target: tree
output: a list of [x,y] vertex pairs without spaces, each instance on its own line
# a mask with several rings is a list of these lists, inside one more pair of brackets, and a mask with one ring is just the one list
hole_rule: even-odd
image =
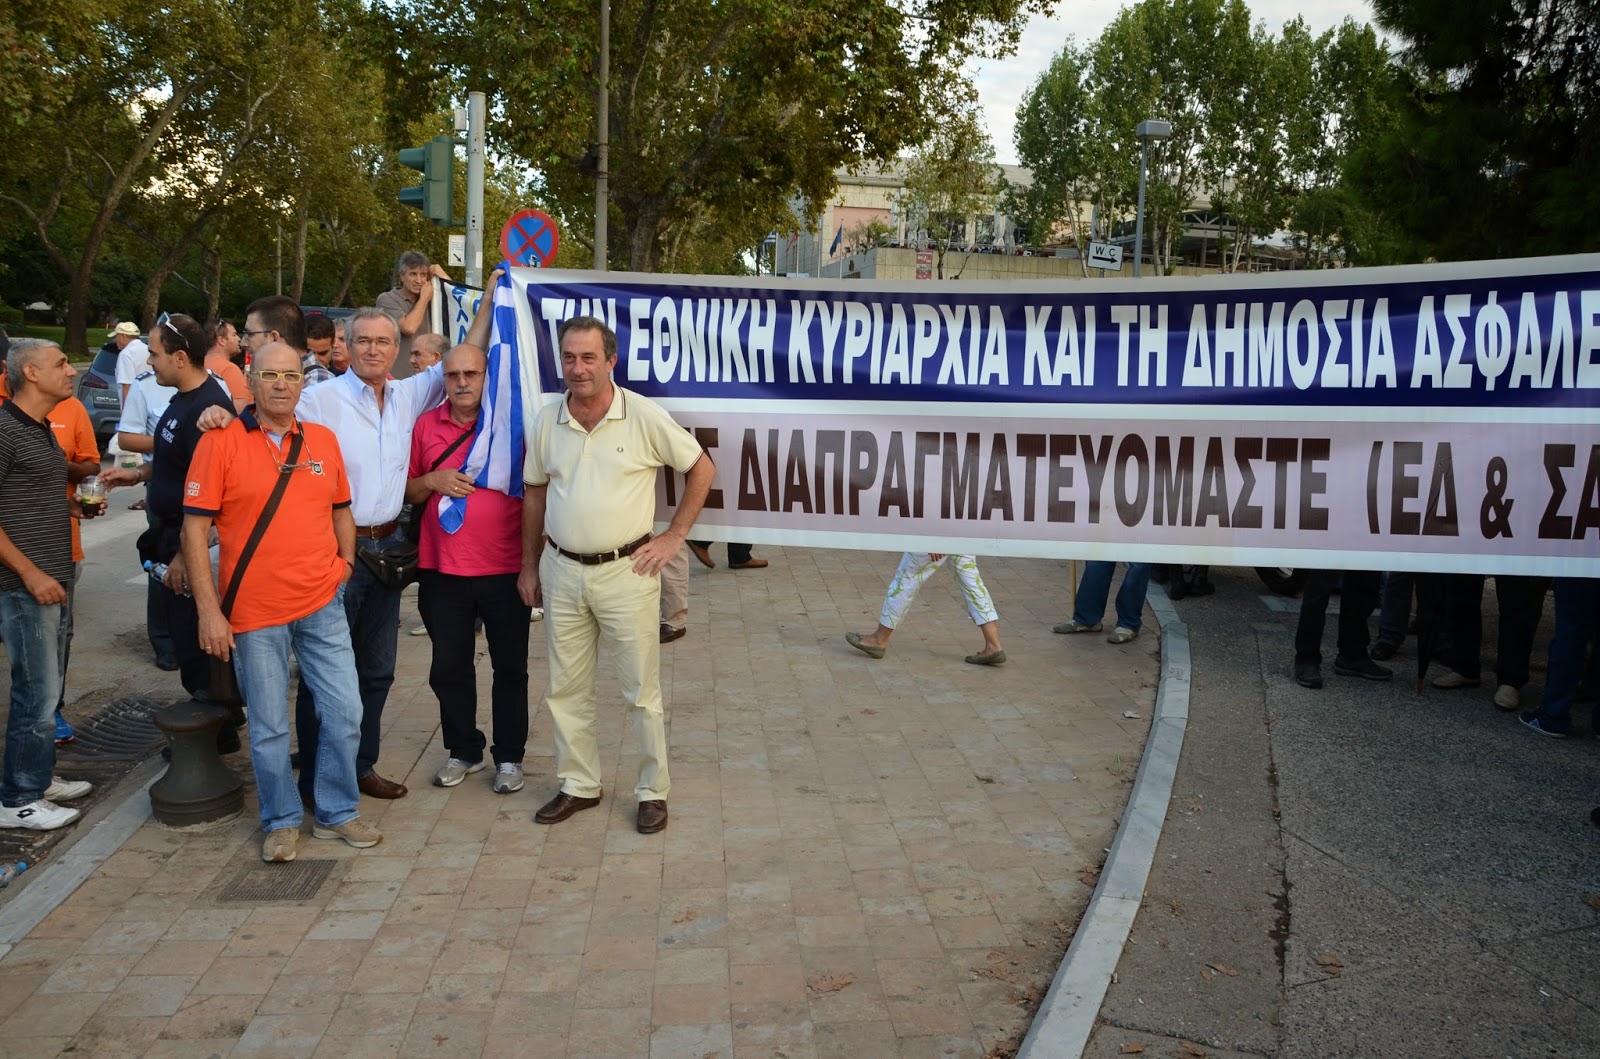
[[[148,326],[166,279],[198,250],[205,232],[240,196],[259,192],[292,154],[300,130],[339,112],[345,100],[316,93],[319,68],[329,65],[325,41],[344,26],[332,15],[360,17],[360,7],[347,1],[262,0],[247,7],[200,0],[104,0],[83,8],[87,22],[76,35],[34,34],[40,87],[7,153],[23,160],[0,203],[25,220],[37,242],[68,280],[67,346],[82,350],[96,266],[114,226],[123,225],[154,250],[139,313]],[[25,28],[57,5],[51,0],[23,0],[16,26]],[[95,46],[80,47],[83,36],[93,37]]]
[[1412,244],[1412,256],[1457,259],[1594,250],[1600,243],[1600,121],[1600,34],[1592,0],[1490,0],[1463,6],[1436,0],[1374,0],[1378,23],[1407,45],[1391,99],[1398,115],[1394,130],[1354,152],[1345,172],[1366,207],[1386,217]]
[[[1076,237],[1105,238],[1133,209],[1137,186],[1139,146],[1133,132],[1140,120],[1163,117],[1173,123],[1173,139],[1152,144],[1152,166],[1147,189],[1146,222],[1157,266],[1170,271],[1185,212],[1208,197],[1213,217],[1237,233],[1223,248],[1225,267],[1239,267],[1257,238],[1281,230],[1312,192],[1338,184],[1341,160],[1383,126],[1387,55],[1371,29],[1348,21],[1337,30],[1314,39],[1301,19],[1292,20],[1276,38],[1263,27],[1252,28],[1242,0],[1146,0],[1122,13],[1090,46],[1067,45],[1030,90],[1018,112],[1016,142],[1020,159],[1034,171],[1034,188],[1012,191],[1009,200],[1031,224],[1067,225]],[[1328,209],[1326,200],[1302,217],[1319,225],[1342,219],[1361,226],[1364,246],[1372,247],[1370,214]],[[1315,260],[1345,259],[1349,248],[1338,232],[1324,231],[1302,239]]]
[[[1043,9],[1046,0],[802,0],[726,3],[710,0],[614,0],[611,7],[610,201],[613,261],[651,272],[685,256],[688,240],[713,237],[706,223],[715,219],[725,245],[749,247],[765,236],[791,200],[825,203],[836,187],[835,170],[868,161],[890,161],[929,130],[928,87],[973,55],[1005,53],[1028,12]],[[447,70],[455,87],[488,90],[496,112],[490,131],[497,147],[537,168],[543,195],[575,231],[592,229],[593,173],[583,164],[594,139],[596,23],[593,3],[568,0],[455,0],[444,5],[407,0],[397,10],[395,79],[418,77],[419,68]]]
[[998,201],[1000,171],[994,160],[994,149],[973,93],[967,93],[952,102],[948,111],[936,122],[932,133],[918,146],[907,164],[899,207],[910,231],[918,231],[933,245],[936,255],[936,278],[945,279],[945,257],[952,246],[967,246],[966,227],[970,216],[993,212]]
[[[1126,140],[1105,127],[1107,119],[1087,86],[1092,54],[1069,41],[1022,99],[1014,136],[1020,162],[1031,170],[1033,182],[1028,188],[1009,187],[1006,193],[1007,211],[1029,231],[1035,244],[1046,241],[1064,225],[1071,241],[1081,249],[1090,241],[1109,238],[1113,221],[1132,203],[1129,190],[1137,178],[1133,154],[1117,146]],[[1079,254],[1084,276],[1089,275],[1085,258]]]

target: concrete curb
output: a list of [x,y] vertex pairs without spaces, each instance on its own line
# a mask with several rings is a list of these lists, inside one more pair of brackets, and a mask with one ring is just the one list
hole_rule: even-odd
[[1093,1031],[1105,995],[1140,906],[1167,811],[1188,721],[1191,663],[1188,631],[1162,587],[1152,582],[1147,599],[1161,627],[1161,674],[1149,736],[1129,801],[1093,895],[1077,931],[1017,1055],[1017,1059],[1075,1059],[1081,1055]]
[[157,757],[129,774],[133,788],[89,829],[87,833],[37,872],[30,870],[26,874],[29,886],[0,910],[0,957],[5,954],[72,894],[152,816],[152,810],[147,793],[149,788],[164,772],[165,762]]

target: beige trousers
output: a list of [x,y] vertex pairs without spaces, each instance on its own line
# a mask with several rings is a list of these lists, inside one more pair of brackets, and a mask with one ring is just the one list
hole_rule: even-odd
[[540,563],[548,653],[549,687],[546,700],[554,722],[558,777],[563,792],[576,797],[600,797],[602,769],[596,731],[596,684],[598,648],[603,637],[614,658],[622,693],[631,710],[635,741],[640,758],[635,794],[639,800],[666,800],[669,788],[668,755],[659,672],[659,579],[636,575],[628,558],[587,567],[546,547]]
[[685,628],[688,615],[689,573],[689,551],[685,544],[676,556],[665,565],[660,574],[661,589],[660,600],[660,622],[676,630]]

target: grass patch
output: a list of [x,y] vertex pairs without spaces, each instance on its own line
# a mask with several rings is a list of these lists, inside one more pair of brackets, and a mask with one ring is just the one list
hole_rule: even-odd
[[[27,324],[8,331],[14,337],[29,337],[50,340],[60,345],[65,341],[65,326],[39,325]],[[87,329],[88,352],[67,350],[72,362],[88,362],[110,336],[110,329],[91,327]]]

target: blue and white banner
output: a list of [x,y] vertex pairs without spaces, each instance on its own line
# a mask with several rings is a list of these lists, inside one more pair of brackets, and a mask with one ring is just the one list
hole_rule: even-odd
[[[718,470],[699,534],[762,543],[1245,565],[1600,575],[1600,254],[1562,258],[1204,278],[949,284],[655,276],[513,269],[527,392],[561,392],[555,328],[571,315],[599,315],[619,334],[618,384],[659,400],[702,439]],[[661,518],[668,516],[677,483],[663,480]]]
[[449,338],[452,347],[463,341],[480,306],[485,292],[477,288],[445,282],[437,277],[433,277],[434,296],[431,300],[429,312],[432,333],[442,334]]

